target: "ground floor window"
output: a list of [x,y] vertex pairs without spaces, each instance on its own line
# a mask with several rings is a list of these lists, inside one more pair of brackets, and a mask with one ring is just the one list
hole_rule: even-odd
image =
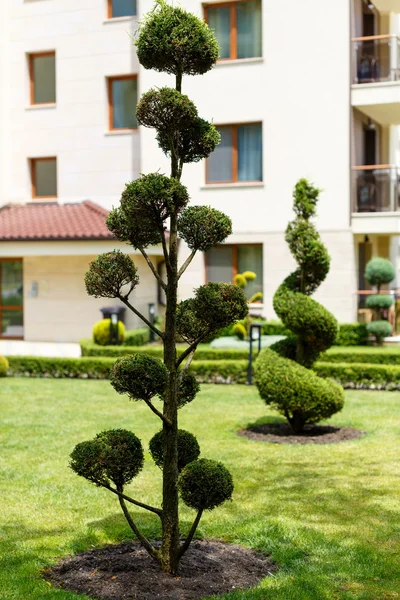
[[255,280],[248,283],[244,291],[247,297],[249,298],[258,292],[263,292],[263,267],[262,244],[238,245],[229,245],[225,244],[214,247],[205,254],[206,266],[206,276],[207,282],[232,282],[235,275],[247,271],[253,271],[257,276]]
[[23,338],[24,331],[23,324],[23,274],[22,259],[0,259],[0,338]]

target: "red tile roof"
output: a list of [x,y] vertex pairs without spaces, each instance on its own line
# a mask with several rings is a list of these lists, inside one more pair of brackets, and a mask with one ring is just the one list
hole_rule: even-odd
[[27,241],[42,240],[90,240],[115,239],[105,225],[105,221],[109,211],[90,201],[84,201],[80,203],[63,204],[51,203],[32,203],[24,205],[9,204],[0,208],[0,241],[8,241],[23,240]]

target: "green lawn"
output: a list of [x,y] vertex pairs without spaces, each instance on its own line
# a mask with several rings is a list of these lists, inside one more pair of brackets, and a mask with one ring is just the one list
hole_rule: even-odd
[[[201,395],[181,412],[181,427],[189,429],[198,436],[204,456],[224,461],[233,473],[235,481],[234,501],[206,515],[200,524],[199,535],[240,543],[271,554],[280,568],[274,576],[266,579],[258,589],[224,596],[226,600],[385,600],[400,598],[400,393],[348,392],[346,408],[332,422],[361,428],[369,433],[364,439],[335,445],[296,446],[256,443],[237,436],[238,428],[272,415],[259,398],[255,389],[244,386],[204,386]],[[69,453],[77,442],[89,438],[102,429],[121,427],[130,428],[141,437],[145,445],[159,427],[157,419],[143,404],[130,402],[114,392],[107,381],[3,379],[1,383],[0,456],[0,600],[71,600],[85,597],[54,589],[41,579],[39,570],[62,556],[106,543],[128,539],[131,534],[120,513],[116,498],[73,474],[67,466]],[[159,502],[160,473],[148,456],[145,469],[131,487],[131,495],[152,503]],[[159,536],[158,518],[140,512],[139,522],[149,536]],[[183,531],[187,530],[194,511],[182,509]]]

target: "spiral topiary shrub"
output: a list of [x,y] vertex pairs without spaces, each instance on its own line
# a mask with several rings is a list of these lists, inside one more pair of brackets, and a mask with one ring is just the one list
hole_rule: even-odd
[[[135,40],[139,62],[146,69],[154,69],[174,76],[176,86],[150,90],[143,95],[137,106],[138,121],[144,126],[153,128],[160,148],[170,159],[170,176],[159,173],[144,174],[124,187],[119,206],[111,211],[106,221],[108,228],[120,242],[125,242],[141,253],[166,298],[165,322],[163,327],[149,321],[134,304],[130,295],[138,282],[137,271],[131,260],[117,251],[101,255],[91,265],[85,279],[88,293],[96,297],[117,298],[143,322],[163,343],[163,362],[142,353],[117,359],[111,373],[111,383],[115,390],[133,400],[142,400],[162,423],[162,431],[151,441],[151,451],[162,472],[162,508],[151,506],[128,495],[124,488],[134,474],[129,469],[129,449],[123,441],[119,446],[103,436],[78,445],[72,454],[71,466],[75,472],[116,495],[128,524],[145,549],[168,574],[176,574],[180,560],[190,544],[204,510],[214,508],[231,497],[233,487],[231,475],[220,463],[198,458],[200,450],[194,435],[178,429],[178,411],[194,400],[199,390],[198,380],[188,370],[198,344],[213,338],[218,331],[246,317],[249,307],[243,291],[233,284],[211,283],[197,288],[192,298],[178,304],[178,283],[195,255],[225,241],[232,231],[231,219],[219,210],[205,206],[188,206],[189,194],[181,179],[184,164],[205,159],[221,140],[215,125],[199,117],[196,106],[182,91],[182,76],[206,73],[218,59],[218,43],[208,25],[179,6],[169,5],[163,0],[158,0],[154,8],[140,23]],[[130,511],[127,503],[151,512],[161,520],[161,544],[156,546],[144,535]],[[179,517],[179,490],[183,500],[198,511],[185,541],[181,541]],[[146,250],[158,243],[163,254],[166,275],[162,277]],[[187,245],[191,253],[181,265],[178,259],[178,235]],[[96,329],[96,342],[109,343],[109,328],[104,324]],[[138,452],[132,460],[131,468],[134,472],[142,462]],[[176,344],[180,336],[188,346],[178,353]]]
[[261,352],[255,364],[255,381],[262,398],[286,417],[295,433],[301,432],[307,423],[315,423],[340,411],[344,403],[344,390],[332,381],[323,381],[314,373],[309,370],[322,352],[332,346],[337,336],[338,326],[336,319],[329,311],[310,297],[326,277],[329,271],[330,258],[313,224],[310,220],[316,213],[319,190],[315,188],[306,180],[302,179],[296,185],[294,192],[294,211],[297,218],[287,226],[286,239],[292,253],[298,264],[297,270],[290,274],[277,290],[274,297],[274,309],[286,328],[291,331],[292,335]]
[[[195,436],[187,431],[179,429],[178,432],[178,438],[177,442],[178,446],[178,470],[181,471],[185,466],[198,458],[200,454],[200,447]],[[159,468],[163,467],[164,458],[163,447],[163,431],[161,430],[153,436],[149,443],[149,449],[152,457],[155,463]]]
[[[110,344],[111,336],[111,321],[108,317],[108,319],[103,319],[97,322],[93,327],[93,339],[94,343],[105,346]],[[124,341],[125,333],[125,324],[118,320],[118,340],[120,344]]]
[[382,345],[385,337],[391,336],[393,328],[387,319],[387,312],[394,303],[394,297],[388,294],[381,294],[381,286],[390,283],[395,277],[395,269],[392,263],[387,259],[377,257],[372,259],[366,264],[365,277],[369,283],[377,288],[377,293],[373,295],[368,296],[366,303],[367,307],[373,310],[374,314],[374,320],[367,324],[367,331],[374,336],[377,344]]
[[6,377],[7,375],[8,370],[9,366],[8,360],[3,356],[0,355],[0,377]]

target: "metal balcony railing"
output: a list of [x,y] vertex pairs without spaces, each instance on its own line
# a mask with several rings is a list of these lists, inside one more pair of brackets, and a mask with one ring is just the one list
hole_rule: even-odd
[[399,210],[400,204],[400,172],[398,167],[389,165],[367,165],[361,166],[353,167],[353,212],[359,213],[372,212],[394,212]]
[[388,35],[383,35],[355,38],[352,40],[354,48],[356,64],[356,71],[354,79],[354,83],[361,84],[400,80],[400,39],[395,35],[390,34]]

